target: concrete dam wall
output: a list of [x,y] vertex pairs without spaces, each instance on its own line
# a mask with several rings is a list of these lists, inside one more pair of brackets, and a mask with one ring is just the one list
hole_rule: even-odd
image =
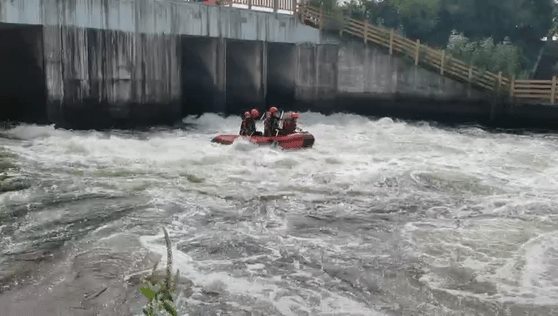
[[278,43],[180,35],[148,34],[65,26],[27,26],[23,27],[6,27],[0,31],[0,35],[10,39],[12,55],[0,60],[0,66],[13,70],[0,74],[1,80],[5,83],[3,96],[11,96],[5,100],[12,108],[5,107],[4,112],[12,118],[51,122],[63,127],[80,128],[145,125],[176,122],[186,115],[206,112],[239,113],[248,107],[275,104],[292,108],[328,112],[348,110],[366,114],[372,113],[379,100],[393,101],[397,98],[422,99],[452,102],[456,100],[478,101],[485,97],[472,90],[450,80],[405,64],[381,51],[356,45],[340,46],[332,44],[292,43]]
[[1,118],[51,123],[70,128],[102,128],[175,123],[186,115],[213,112],[237,114],[250,107],[274,104],[291,109],[321,111],[326,113],[348,111],[363,114],[393,116],[407,118],[514,123],[534,122],[537,126],[546,121],[553,125],[557,117],[554,110],[540,106],[512,107],[479,92],[466,85],[417,67],[410,61],[390,55],[386,51],[350,41],[331,44],[319,44],[320,34],[315,30],[300,24],[291,16],[168,1],[94,0],[0,0],[0,38],[4,47],[0,52],[0,85]]
[[[242,88],[234,85],[245,81],[226,80],[225,64],[235,73],[244,53],[254,51],[251,45],[219,44],[229,40],[252,41],[260,46],[264,43],[319,42],[319,32],[302,24],[291,16],[220,7],[214,7],[178,1],[125,0],[0,0],[0,39],[3,43],[0,64],[3,70],[0,74],[0,101],[3,105],[0,110],[0,118],[31,121],[54,122],[61,126],[80,128],[144,124],[168,123],[178,119],[188,104],[186,112],[195,112],[195,108],[213,111],[223,111],[225,102],[238,99],[231,91],[225,100],[225,89],[242,94]],[[261,79],[247,87],[262,87]],[[256,96],[258,102],[266,91],[260,90]]]
[[176,36],[164,35],[129,33],[94,29],[87,29],[64,26],[44,28],[45,75],[47,84],[47,108],[48,120],[64,126],[77,127],[86,127],[120,125],[137,122],[139,124],[147,123],[151,120],[160,121],[169,121],[180,115],[181,97],[180,74],[180,40]]

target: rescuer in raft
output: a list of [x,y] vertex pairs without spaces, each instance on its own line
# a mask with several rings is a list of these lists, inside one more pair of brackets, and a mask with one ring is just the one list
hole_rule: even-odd
[[297,119],[299,118],[299,114],[296,112],[291,112],[287,114],[286,114],[284,118],[283,119],[283,123],[282,128],[280,132],[280,135],[287,135],[291,134],[295,132],[297,128]]
[[250,136],[256,131],[255,122],[252,118],[251,113],[247,111],[244,114],[243,121],[242,119],[239,135],[244,136]]
[[245,112],[244,115],[239,134],[243,136],[254,136],[258,135],[261,136],[261,132],[258,132],[256,128],[256,121],[259,117],[259,112],[257,109],[253,109],[249,112]]
[[279,114],[277,107],[273,106],[271,107],[270,107],[267,113],[267,116],[264,122],[264,136],[271,137],[273,136],[277,136],[280,131],[279,124],[280,119]]

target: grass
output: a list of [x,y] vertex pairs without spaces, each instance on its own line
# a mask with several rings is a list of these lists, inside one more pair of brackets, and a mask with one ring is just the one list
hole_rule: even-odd
[[163,227],[167,251],[167,266],[164,280],[156,277],[155,273],[158,263],[154,267],[150,277],[144,279],[143,283],[139,290],[142,295],[147,299],[147,303],[143,310],[144,315],[148,316],[165,315],[177,316],[177,312],[173,296],[176,292],[179,278],[179,273],[178,269],[174,281],[172,277],[172,255],[171,242],[167,230]]

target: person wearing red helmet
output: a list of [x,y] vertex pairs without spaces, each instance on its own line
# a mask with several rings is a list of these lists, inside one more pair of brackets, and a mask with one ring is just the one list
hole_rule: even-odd
[[284,120],[283,118],[283,123],[280,135],[287,135],[291,134],[295,132],[297,128],[297,119],[299,118],[299,114],[296,112],[291,112],[287,114],[286,114]]
[[255,121],[252,116],[251,112],[245,111],[244,116],[241,126],[239,134],[243,136],[252,136],[255,132],[256,134],[256,128]]
[[279,122],[280,118],[279,115],[279,111],[276,106],[271,106],[268,111],[264,123],[264,136],[277,136],[280,130],[279,126]]
[[253,122],[253,131],[252,136],[261,136],[264,134],[261,132],[257,131],[256,125],[256,121],[258,121],[260,117],[260,113],[257,109],[253,108],[250,112],[251,118]]

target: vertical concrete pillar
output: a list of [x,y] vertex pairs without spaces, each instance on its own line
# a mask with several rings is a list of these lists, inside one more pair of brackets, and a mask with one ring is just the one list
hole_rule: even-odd
[[250,107],[259,106],[264,103],[264,88],[263,84],[264,80],[263,73],[264,73],[263,42],[249,41],[227,40],[226,59],[226,100],[228,113],[237,113]]
[[296,45],[287,43],[267,43],[267,85],[266,104],[275,104],[283,106],[287,106],[293,104],[295,99],[295,91],[296,65]]
[[217,98],[213,106],[218,108],[219,112],[226,113],[227,91],[227,40],[221,37],[219,40],[217,48],[217,75],[216,73],[218,91]]
[[224,56],[224,52],[226,43],[223,40],[216,38],[182,36],[181,40],[182,52],[182,78],[181,82],[182,86],[182,111],[183,115],[192,114],[201,114],[205,112],[224,112],[225,77]]
[[47,26],[45,30],[45,56],[49,114],[49,120],[60,126],[72,128],[99,128],[122,127],[168,123],[180,119],[180,48],[177,44],[177,37],[173,35],[128,33],[124,32],[63,26]]
[[295,92],[295,100],[300,102],[309,103],[316,97],[315,89],[317,78],[317,71],[316,50],[314,44],[304,43],[296,46],[296,69]]
[[329,44],[320,45],[308,44],[302,44],[297,46],[297,73],[295,87],[295,99],[309,105],[313,105],[317,109],[329,111],[334,104],[337,94],[338,60],[338,46]]
[[368,46],[357,42],[353,42],[343,46],[339,49],[338,62],[338,92],[345,93],[363,93],[368,85],[368,75],[367,58]]
[[317,60],[318,64],[317,71],[317,96],[319,100],[328,101],[335,99],[337,92],[338,64],[338,45],[325,44],[317,46]]
[[261,78],[262,84],[262,88],[263,98],[266,100],[268,92],[268,79],[269,61],[269,57],[268,53],[269,47],[269,43],[265,40],[262,44],[261,56],[262,60],[262,74]]
[[43,30],[41,26],[19,25],[1,25],[0,31],[0,118],[14,120],[32,122],[46,122],[46,87],[43,63]]

